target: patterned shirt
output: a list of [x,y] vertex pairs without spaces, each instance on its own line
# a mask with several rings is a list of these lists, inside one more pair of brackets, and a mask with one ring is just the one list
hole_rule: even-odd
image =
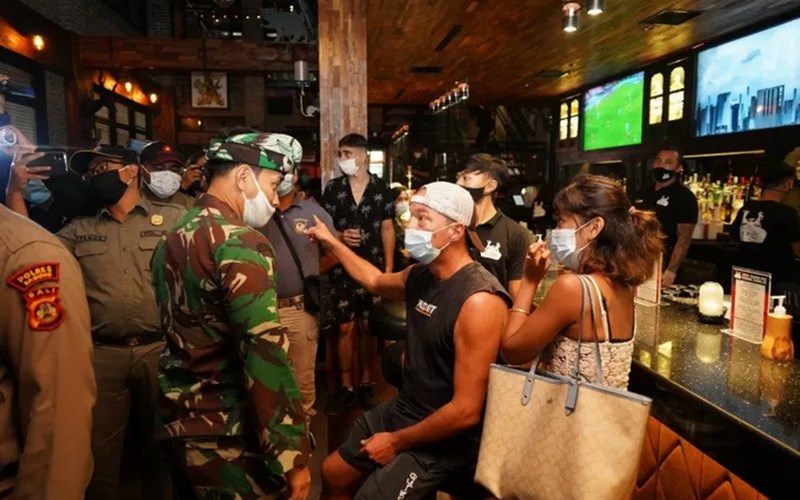
[[160,364],[160,417],[165,425],[156,431],[157,439],[242,435],[258,442],[271,470],[278,474],[306,463],[310,453],[300,392],[287,357],[288,341],[279,320],[274,280],[274,259],[272,247],[261,233],[243,224],[230,207],[207,193],[161,241],[153,258],[153,278],[167,342]]
[[394,216],[393,197],[387,184],[370,173],[370,180],[363,194],[360,204],[355,204],[348,176],[341,176],[330,181],[325,190],[322,199],[322,205],[331,216],[337,231],[357,228],[362,230],[362,245],[352,250],[381,269],[385,263],[381,229],[381,223],[385,220],[392,220]]

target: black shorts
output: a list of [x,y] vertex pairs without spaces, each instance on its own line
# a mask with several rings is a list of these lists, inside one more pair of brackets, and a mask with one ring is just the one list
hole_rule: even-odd
[[369,294],[366,289],[352,280],[341,267],[336,267],[331,273],[330,281],[331,287],[331,313],[335,324],[341,324],[354,321],[359,318],[366,318],[373,309],[380,305],[383,301],[380,297]]
[[389,415],[393,408],[393,402],[387,402],[363,414],[355,423],[347,439],[337,451],[344,461],[358,470],[370,473],[356,495],[356,500],[371,500],[392,499],[414,500],[435,499],[437,491],[445,491],[459,494],[463,498],[485,498],[490,495],[481,488],[473,486],[475,462],[459,463],[433,449],[404,451],[388,464],[382,467],[361,453],[361,441],[377,433],[394,430],[389,424]]

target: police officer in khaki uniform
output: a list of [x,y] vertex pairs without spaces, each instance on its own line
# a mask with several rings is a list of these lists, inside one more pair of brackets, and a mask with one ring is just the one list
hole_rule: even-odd
[[90,440],[96,391],[93,369],[89,314],[81,272],[77,262],[55,237],[36,224],[0,205],[0,302],[3,311],[0,315],[0,497],[81,500],[91,475],[92,467]]
[[120,470],[125,435],[130,422],[137,438],[131,441],[142,445],[146,458],[142,480],[145,498],[159,498],[167,488],[166,474],[158,462],[158,454],[152,439],[155,416],[155,403],[158,390],[157,374],[158,362],[164,343],[152,282],[150,263],[153,252],[162,235],[181,218],[185,211],[182,207],[149,200],[141,194],[141,169],[135,152],[116,146],[102,146],[96,151],[77,151],[70,159],[70,169],[88,179],[91,196],[103,207],[96,216],[74,219],[57,235],[78,260],[83,273],[92,321],[92,337],[94,344],[94,363],[98,392],[92,439],[95,468],[86,498],[110,499],[119,497]]

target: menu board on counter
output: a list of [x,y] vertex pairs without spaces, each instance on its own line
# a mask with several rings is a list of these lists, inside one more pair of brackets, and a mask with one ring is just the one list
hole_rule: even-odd
[[767,316],[769,312],[772,274],[740,267],[733,267],[732,278],[730,328],[724,332],[752,343],[761,343],[764,335]]
[[662,262],[663,256],[660,256],[656,262],[652,276],[646,281],[636,288],[635,293],[636,302],[642,305],[659,305],[661,302],[661,296]]

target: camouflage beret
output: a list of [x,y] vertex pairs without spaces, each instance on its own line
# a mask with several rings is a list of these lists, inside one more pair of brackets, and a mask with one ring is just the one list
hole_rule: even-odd
[[233,161],[245,163],[261,168],[277,171],[285,174],[293,171],[295,167],[302,159],[302,148],[298,140],[285,134],[269,133],[262,133],[248,133],[236,135],[219,142],[212,142],[205,157],[210,161]]

